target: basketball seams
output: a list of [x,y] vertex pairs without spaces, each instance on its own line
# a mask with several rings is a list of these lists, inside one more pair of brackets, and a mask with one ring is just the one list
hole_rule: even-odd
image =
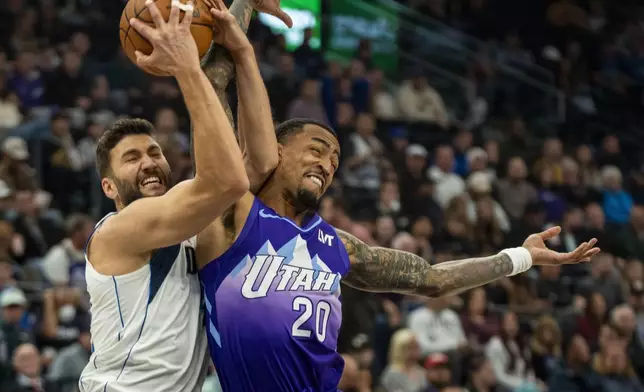
[[[133,51],[144,49],[144,53],[151,49],[151,43],[134,29],[133,33],[130,29],[132,28],[130,22],[131,19],[137,19],[149,26],[154,28],[155,26],[150,14],[144,11],[149,11],[147,7],[138,8],[138,1],[145,3],[145,0],[129,0],[128,4],[124,7],[121,20],[120,35],[124,35],[120,41],[123,49],[133,63],[137,63]],[[209,12],[201,7],[202,15],[196,22],[191,23],[191,32],[197,43],[201,55],[203,43],[208,40],[206,51],[210,47],[213,35],[214,24],[211,20]],[[152,0],[156,3],[162,2],[159,0]],[[130,31],[135,35],[130,37]],[[169,15],[164,15],[165,20]],[[207,24],[203,21],[211,21]],[[130,16],[133,12],[134,16]],[[131,46],[129,49],[128,44]]]

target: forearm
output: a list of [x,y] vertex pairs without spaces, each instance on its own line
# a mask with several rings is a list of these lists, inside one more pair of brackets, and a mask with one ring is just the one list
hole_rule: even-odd
[[233,55],[236,66],[236,77],[238,96],[238,128],[239,140],[243,143],[242,150],[247,164],[246,166],[251,184],[257,187],[262,185],[278,164],[278,146],[273,124],[269,98],[257,64],[253,49],[249,46],[249,50]]
[[207,176],[212,180],[223,181],[229,179],[234,182],[245,173],[241,151],[238,145],[230,124],[227,119],[221,102],[205,75],[199,68],[191,69],[176,76],[177,81],[182,92],[193,126],[193,142],[195,164],[200,169],[199,173],[200,177]]
[[[202,60],[202,68],[210,81],[225,108],[227,117],[232,125],[234,121],[232,113],[226,99],[226,91],[235,74],[235,64],[233,59],[229,52],[223,47],[213,42],[208,54]],[[234,16],[241,29],[246,33],[248,28],[253,10],[249,0],[234,0],[229,9],[230,13]]]
[[[234,132],[234,118],[227,99],[227,89],[230,82],[235,77],[235,65],[231,56],[227,50],[221,46],[213,42],[206,56],[202,59],[201,64],[203,70],[214,89],[224,109],[226,117],[233,128]],[[253,9],[250,4],[250,0],[235,0],[229,10],[235,17],[242,30],[246,32],[248,28]],[[196,163],[194,157],[194,137],[191,131],[191,150],[193,169],[196,173]],[[244,145],[244,140],[238,140],[243,151]]]
[[339,235],[344,243],[351,260],[351,269],[343,281],[353,287],[367,291],[378,292],[393,292],[431,297],[435,297],[453,294],[494,281],[510,274],[513,270],[513,264],[510,258],[505,254],[447,262],[432,266],[429,262],[414,254],[386,248],[370,247],[352,236],[338,230]]

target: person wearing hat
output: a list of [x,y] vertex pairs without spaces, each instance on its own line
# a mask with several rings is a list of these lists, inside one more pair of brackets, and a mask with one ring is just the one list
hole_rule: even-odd
[[2,179],[10,190],[25,189],[37,189],[36,172],[27,162],[30,156],[28,149],[27,142],[22,138],[15,136],[9,136],[2,143],[0,149],[2,153],[2,159],[0,162],[0,179]]
[[448,387],[452,385],[452,372],[450,366],[448,355],[441,353],[432,353],[426,357],[424,364],[425,372],[427,380],[430,385],[429,390],[431,392],[436,391],[440,391],[444,388]]
[[84,368],[87,364],[89,360],[91,352],[90,320],[88,314],[77,320],[77,325],[79,330],[79,334],[77,342],[70,345],[61,350],[55,358],[49,369],[48,375],[48,379],[55,382],[61,387],[61,391],[73,391]]
[[438,226],[442,215],[441,209],[433,198],[434,188],[433,181],[424,174],[428,163],[428,152],[426,148],[419,144],[410,144],[405,150],[405,164],[401,171],[399,178],[400,182],[401,203],[404,208],[403,213],[408,216],[415,216],[422,215],[429,216],[433,224]]
[[[31,337],[29,333],[23,329],[21,324],[25,316],[27,305],[27,300],[23,292],[17,288],[11,287],[3,290],[0,294],[0,306],[2,309],[2,317],[0,320],[0,364],[5,363],[10,363],[16,348],[22,344],[30,341]],[[4,369],[0,367],[0,385],[4,376],[6,376],[10,369]]]

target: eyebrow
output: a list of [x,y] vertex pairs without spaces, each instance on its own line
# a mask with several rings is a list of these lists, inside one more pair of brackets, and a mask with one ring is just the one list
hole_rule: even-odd
[[138,150],[134,148],[131,148],[127,150],[121,155],[122,158],[127,156],[129,155],[138,154],[139,152]]
[[340,152],[329,144],[327,141],[317,137],[312,137],[312,139],[311,140],[322,144],[334,152],[340,157]]

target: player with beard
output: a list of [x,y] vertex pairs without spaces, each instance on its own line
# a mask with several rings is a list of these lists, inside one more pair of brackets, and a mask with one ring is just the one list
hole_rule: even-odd
[[172,2],[169,20],[165,22],[155,3],[148,1],[147,6],[157,28],[150,27],[137,20],[131,20],[132,26],[151,42],[154,49],[149,57],[137,52],[138,65],[144,68],[151,67],[176,77],[192,120],[198,170],[193,179],[173,186],[168,163],[153,136],[153,125],[142,119],[119,120],[103,134],[97,145],[97,164],[104,194],[115,202],[117,212],[101,219],[89,240],[86,251],[86,280],[91,302],[91,331],[93,352],[79,382],[79,391],[154,392],[200,391],[205,376],[207,343],[204,331],[200,282],[196,274],[194,236],[205,228],[219,215],[249,190],[249,184],[241,151],[222,105],[205,74],[201,71],[197,48],[190,32],[192,3],[180,22],[179,2]]
[[[248,192],[197,236],[197,260],[208,315],[207,326],[209,348],[224,391],[336,392],[343,369],[343,359],[336,351],[338,332],[341,321],[340,281],[355,288],[375,292],[386,292],[433,297],[451,294],[526,271],[534,264],[562,264],[586,261],[599,251],[594,238],[569,253],[558,253],[547,249],[544,242],[560,233],[558,227],[528,237],[521,247],[506,249],[493,256],[455,261],[434,265],[416,255],[386,248],[368,246],[349,234],[335,229],[315,213],[317,202],[331,184],[340,162],[340,147],[335,132],[324,124],[304,119],[293,119],[280,124],[275,131],[279,164],[255,194]],[[231,14],[221,15],[221,11],[215,11],[219,29],[226,32],[227,45],[239,48],[236,63],[252,55],[252,48]],[[270,118],[260,117],[270,124]]]

